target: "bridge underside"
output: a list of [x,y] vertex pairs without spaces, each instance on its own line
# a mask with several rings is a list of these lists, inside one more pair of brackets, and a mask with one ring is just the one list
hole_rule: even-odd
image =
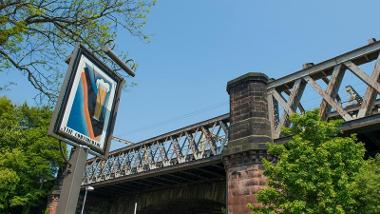
[[[161,176],[141,179],[137,182],[131,181],[114,184],[96,188],[93,192],[89,192],[86,204],[86,213],[96,214],[105,213],[112,213],[116,214],[129,213],[133,213],[135,206],[137,202],[137,213],[144,214],[158,214],[162,213],[169,214],[186,213],[215,214],[221,214],[224,207],[225,209],[226,193],[226,182],[223,176],[217,178],[213,175],[207,174],[202,171],[208,167],[184,170],[182,175],[176,174],[174,175],[187,176],[188,182],[176,180],[179,182],[174,184],[174,180],[165,184]],[[175,174],[171,174],[162,175],[168,178]],[[136,185],[133,189],[125,186],[132,186]],[[162,184],[152,183],[160,181]],[[78,209],[82,205],[78,203]],[[193,180],[189,180],[192,175]],[[83,198],[78,201],[83,201]]]
[[225,204],[219,203],[214,201],[202,200],[195,200],[181,201],[176,200],[165,203],[160,206],[154,206],[143,209],[138,213],[143,214],[179,214],[177,213],[186,214],[195,214],[193,213],[202,214],[221,214],[222,210],[225,206]]
[[380,152],[380,114],[375,114],[377,115],[373,115],[362,118],[352,121],[346,122],[342,127],[343,132],[347,135],[349,134],[356,133],[358,137],[359,140],[364,143],[366,148],[367,154],[369,156],[373,156]]
[[150,171],[130,176],[123,177],[93,184],[96,190],[92,193],[95,195],[104,196],[113,196],[126,194],[139,192],[156,190],[175,187],[173,186],[179,186],[190,185],[199,183],[212,182],[225,181],[226,177],[224,167],[220,156],[216,156],[207,160],[201,160],[190,163],[185,166],[181,165],[180,169],[177,167],[170,167],[162,169]]

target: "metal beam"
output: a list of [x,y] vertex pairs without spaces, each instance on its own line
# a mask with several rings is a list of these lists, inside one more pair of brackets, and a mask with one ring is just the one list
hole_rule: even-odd
[[[366,116],[370,114],[372,110],[374,105],[373,105],[376,98],[377,92],[375,89],[371,87],[367,87],[367,89],[363,98],[363,102],[358,113],[358,117],[362,117]],[[380,55],[379,55],[373,71],[371,77],[371,79],[378,83],[379,82],[380,72]]]
[[[176,137],[180,135],[182,133],[190,131],[195,129],[201,126],[203,126],[217,122],[222,121],[229,121],[229,113],[227,113],[205,121],[187,126],[161,135],[157,136],[129,146],[118,149],[115,150],[109,153],[110,157],[112,155],[118,156],[116,155],[124,151],[130,150],[149,144],[153,143],[157,141],[163,140],[169,137]],[[89,159],[90,162],[94,159]]]
[[[162,177],[165,175],[160,175],[162,176],[153,177],[150,179],[156,179],[164,182],[168,182],[170,185],[170,183],[173,184],[179,184],[182,182],[178,182],[178,181]],[[169,184],[164,184],[167,185]]]
[[312,87],[315,91],[321,95],[323,99],[339,113],[342,118],[346,121],[352,120],[352,118],[345,110],[322,89],[310,76],[306,76],[305,79]]
[[288,101],[287,101],[285,106],[283,106],[283,107],[285,111],[282,117],[281,118],[279,123],[275,131],[275,133],[274,137],[277,138],[280,136],[282,126],[287,124],[288,118],[291,114],[295,113],[297,107],[300,102],[300,99],[303,94],[306,84],[306,82],[302,79],[298,79],[294,83],[290,93]]
[[119,177],[107,180],[102,180],[89,184],[97,188],[98,186],[100,187],[107,186],[111,184],[129,182],[138,182],[137,179],[140,180],[148,177],[152,177],[160,175],[171,174],[171,173],[186,170],[188,170],[204,166],[206,166],[218,164],[222,162],[221,158],[221,154],[216,156],[212,156],[208,158],[198,160],[175,165],[169,167],[165,167],[154,170],[144,171],[142,172]]
[[[345,68],[341,65],[339,65],[334,67],[334,70],[331,76],[331,80],[328,82],[328,86],[326,90],[326,94],[334,99],[338,94],[338,91],[345,73]],[[331,110],[331,106],[327,103],[327,101],[323,99],[321,104],[320,107],[320,114],[322,119],[326,119],[326,117],[327,113]]]
[[193,181],[191,179],[187,179],[179,175],[170,174],[166,174],[162,176],[174,177],[172,178],[176,179],[179,179],[184,181],[185,182]]
[[359,78],[368,85],[373,88],[379,93],[380,93],[380,83],[378,83],[376,79],[374,80],[369,76],[355,64],[350,61],[349,62],[345,62],[344,65],[350,70]]
[[198,179],[202,179],[206,178],[206,179],[210,177],[206,177],[196,173],[194,173],[187,171],[181,171],[181,173],[192,176]]
[[218,177],[221,177],[222,175],[218,173],[210,171],[211,170],[207,170],[200,168],[198,168],[194,170],[199,171],[200,171],[207,174]]
[[380,41],[378,41],[373,43],[343,54],[325,61],[310,67],[301,70],[283,77],[273,81],[268,84],[268,89],[280,87],[288,83],[292,83],[298,79],[303,78],[307,76],[313,76],[323,71],[330,70],[328,73],[332,72],[332,68],[337,65],[341,64],[348,61],[360,61],[360,63],[371,61],[375,59],[377,55],[369,57],[368,55],[376,53],[380,51]]

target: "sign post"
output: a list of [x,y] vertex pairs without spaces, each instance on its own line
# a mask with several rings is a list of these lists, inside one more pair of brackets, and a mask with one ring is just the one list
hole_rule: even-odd
[[[89,51],[81,45],[78,45],[74,51],[70,58],[69,67],[64,80],[52,118],[48,134],[56,138],[74,146],[74,151],[69,162],[70,165],[63,180],[63,185],[57,211],[58,214],[70,214],[75,213],[81,185],[84,176],[86,160],[89,153],[106,158],[109,150],[120,97],[121,90],[125,80],[99,60]],[[128,67],[119,60],[115,63]]]
[[87,158],[88,149],[82,146],[78,146],[80,147],[76,147],[69,162],[70,166],[68,169],[68,173],[63,181],[63,187],[60,196],[57,212],[58,214],[62,214],[75,213],[79,196],[80,190],[81,185],[84,173],[85,166]]

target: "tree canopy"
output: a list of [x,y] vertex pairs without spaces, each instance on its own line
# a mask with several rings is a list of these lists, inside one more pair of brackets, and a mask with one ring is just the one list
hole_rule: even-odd
[[357,192],[358,197],[357,200],[360,205],[359,210],[357,213],[376,214],[380,213],[380,153],[375,158],[371,158],[367,160],[361,169],[360,172],[356,178],[356,181],[353,190]]
[[365,149],[363,144],[359,142],[355,135],[344,137],[340,136],[339,121],[322,121],[319,116],[319,112],[315,110],[301,115],[295,114],[289,118],[293,126],[284,129],[285,134],[292,136],[288,143],[279,145],[269,144],[268,153],[278,158],[273,162],[264,159],[264,173],[269,179],[268,187],[260,191],[257,195],[258,202],[262,203],[262,207],[255,207],[249,205],[255,213],[380,213],[379,194],[380,190],[379,155],[376,159],[364,160]]
[[8,213],[16,209],[20,210],[20,208],[27,212],[28,208],[38,204],[44,199],[54,183],[55,178],[59,168],[63,166],[63,159],[61,155],[58,141],[46,135],[50,120],[51,112],[48,108],[29,107],[28,105],[15,106],[6,98],[0,96],[0,213]]
[[[40,92],[39,97],[47,97],[51,102],[56,99],[59,84],[57,84],[62,76],[62,64],[76,44],[80,42],[86,46],[104,60],[108,60],[100,50],[106,45],[112,47],[116,38],[117,29],[123,28],[133,35],[143,39],[148,38],[142,31],[147,15],[156,0],[95,0],[91,1],[83,0],[5,0],[0,2],[0,70],[10,69],[23,72],[32,86]],[[113,62],[107,61],[111,66]]]

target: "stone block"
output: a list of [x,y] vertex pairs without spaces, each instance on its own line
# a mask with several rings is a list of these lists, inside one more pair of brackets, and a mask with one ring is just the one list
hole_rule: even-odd
[[258,206],[257,202],[255,198],[255,194],[266,185],[267,181],[263,174],[263,169],[261,159],[266,156],[266,144],[272,141],[271,134],[271,128],[268,116],[267,89],[268,77],[262,73],[249,73],[228,82],[227,87],[227,91],[230,96],[230,127],[228,148],[224,150],[223,157],[227,178],[227,208],[229,214],[250,213],[250,211],[247,207],[247,203],[252,203],[256,206]]

